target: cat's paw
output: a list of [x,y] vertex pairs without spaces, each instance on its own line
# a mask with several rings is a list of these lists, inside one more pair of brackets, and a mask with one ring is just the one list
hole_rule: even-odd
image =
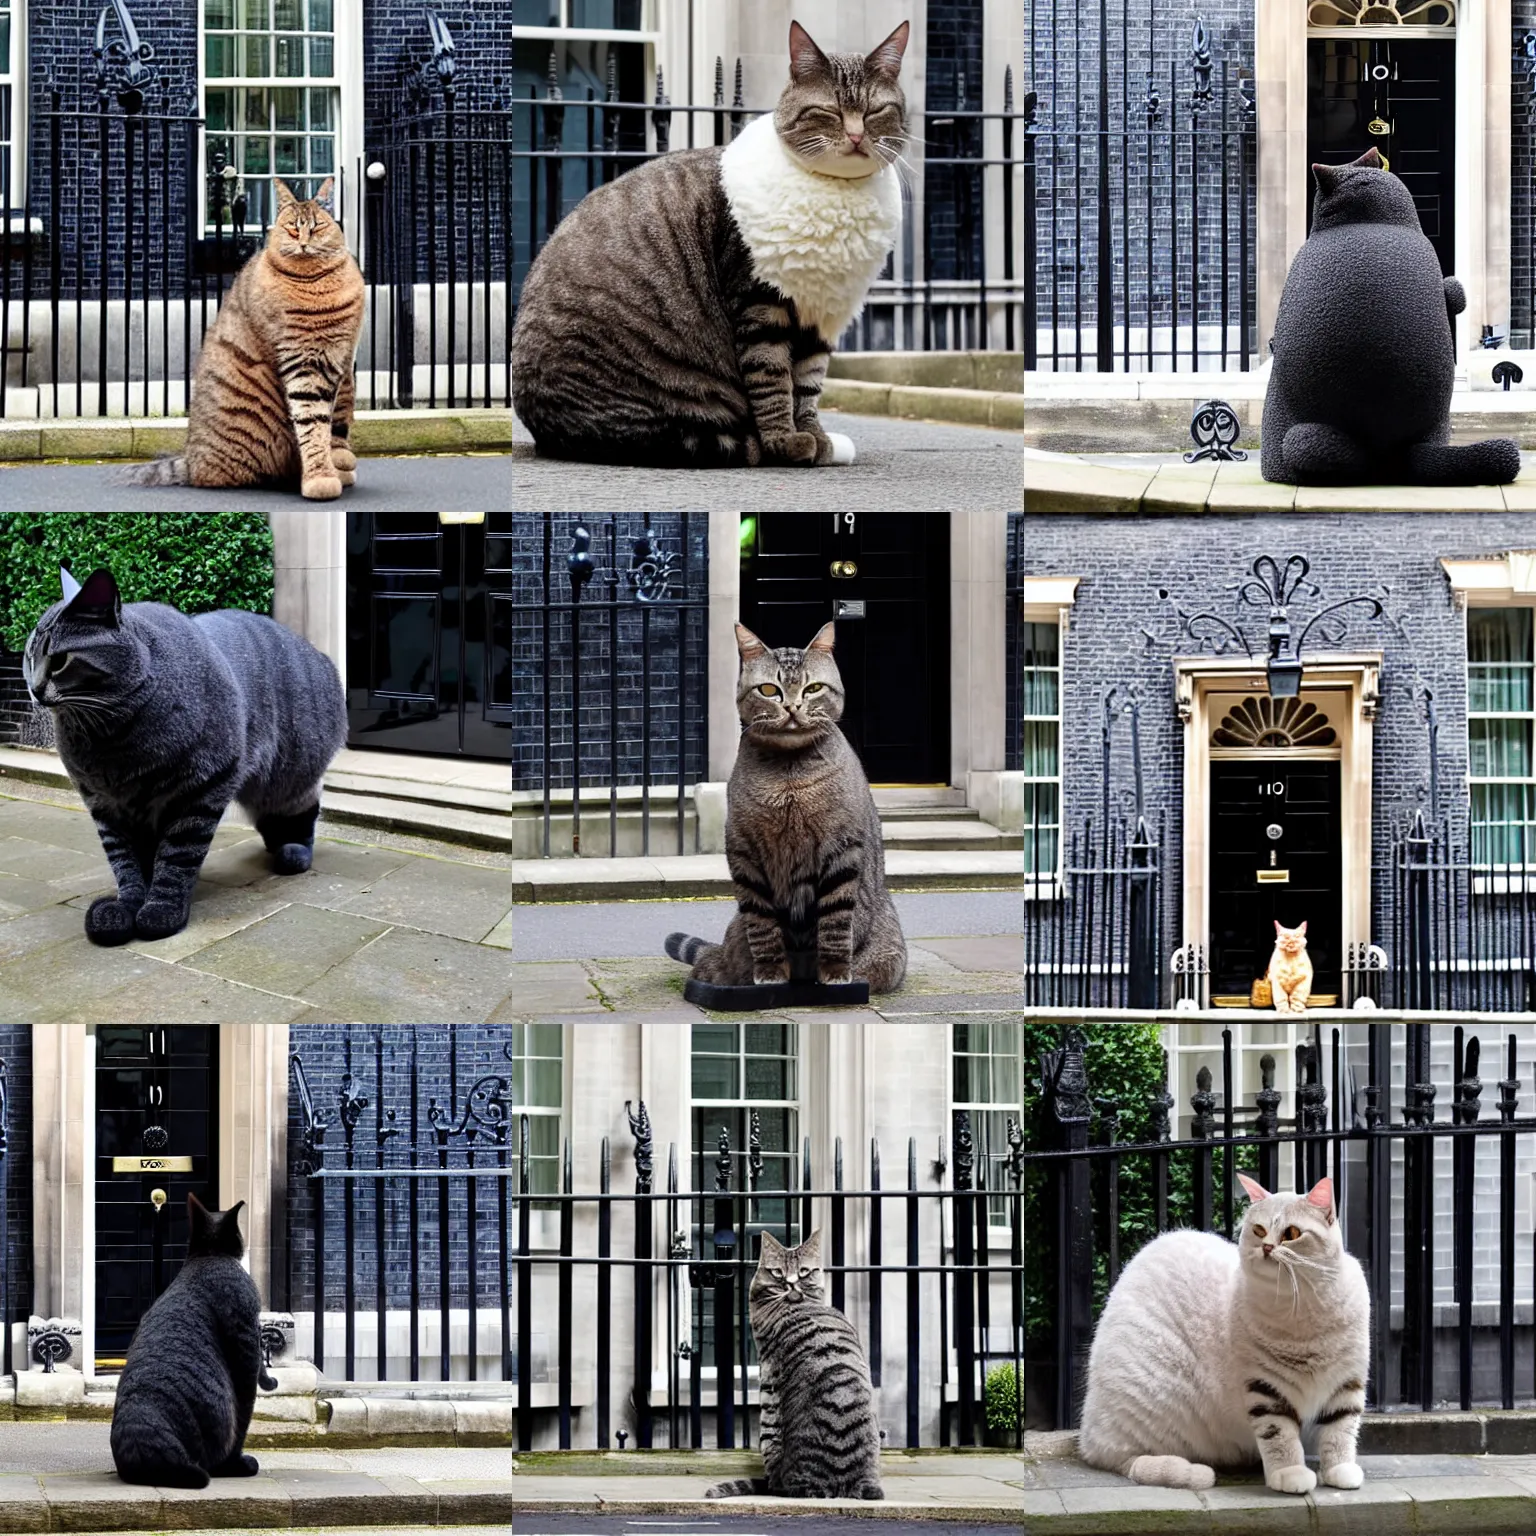
[[1266,1484],[1271,1490],[1293,1494],[1305,1494],[1311,1492],[1317,1484],[1317,1475],[1306,1465],[1288,1465],[1266,1473]]
[[223,1463],[211,1469],[212,1477],[247,1477],[256,1475],[259,1470],[259,1464],[256,1458],[248,1454],[242,1454],[231,1457]]
[[303,480],[301,487],[301,493],[304,499],[317,500],[337,499],[341,495],[342,483],[339,477],[333,474],[326,476],[312,476]]
[[818,981],[824,985],[837,985],[849,983],[853,979],[850,966],[834,964],[822,964],[818,963]]
[[288,843],[272,853],[271,860],[273,871],[279,875],[294,875],[309,871],[312,860],[312,848],[304,844]]
[[834,465],[850,465],[856,462],[856,450],[853,440],[845,434],[830,431],[827,436],[832,448],[832,456],[828,462]]
[[356,456],[344,440],[332,438],[330,448],[331,459],[334,468],[340,473],[355,471],[358,462]]
[[818,461],[818,438],[813,432],[794,432],[763,438],[764,458],[773,463],[798,466],[814,466]]
[[99,946],[108,947],[125,944],[135,937],[135,920],[136,904],[126,903],[115,897],[101,897],[92,903],[85,916],[84,930],[88,939]]
[[787,963],[772,967],[754,965],[753,978],[754,985],[775,985],[789,981],[789,972]]
[[154,940],[166,938],[182,930],[186,925],[189,913],[188,905],[174,903],[159,899],[152,899],[145,902],[134,916],[134,933],[139,939]]
[[1322,1472],[1321,1481],[1326,1485],[1342,1489],[1353,1490],[1362,1486],[1364,1479],[1363,1469],[1357,1463],[1340,1463]]
[[352,485],[356,483],[356,475],[354,471],[350,470],[343,470],[338,467],[337,477],[344,488]]

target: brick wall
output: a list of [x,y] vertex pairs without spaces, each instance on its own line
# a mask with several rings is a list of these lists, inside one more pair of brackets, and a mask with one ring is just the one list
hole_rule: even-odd
[[10,1024],[0,1026],[0,1060],[4,1065],[6,1148],[0,1169],[7,1206],[8,1238],[4,1257],[9,1286],[9,1298],[0,1289],[0,1307],[8,1306],[7,1319],[25,1318],[32,1309],[32,1173],[31,1150],[32,1101],[31,1064],[31,1026]]
[[[338,1094],[349,1070],[359,1082],[353,1091],[369,1098],[354,1131],[354,1167],[377,1167],[377,1105],[393,1113],[398,1134],[388,1140],[382,1166],[438,1166],[438,1143],[428,1112],[434,1100],[455,1126],[465,1118],[466,1096],[478,1081],[489,1076],[509,1077],[511,1032],[508,1025],[416,1026],[294,1025],[290,1031],[290,1050],[298,1052],[316,1108],[331,1122],[325,1138],[325,1167],[347,1167],[346,1138],[338,1112]],[[385,1269],[388,1307],[409,1306],[412,1245],[416,1245],[421,1306],[438,1306],[440,1229],[437,1181],[393,1180],[386,1195]],[[467,1180],[450,1181],[448,1233],[452,1257],[449,1305],[463,1307],[468,1302],[470,1236],[475,1246],[479,1308],[499,1308],[500,1240],[498,1190],[507,1180],[483,1179],[477,1183],[477,1215],[471,1232],[467,1207]],[[295,1075],[289,1071],[288,1308],[309,1310],[314,1304],[314,1210],[308,1181],[297,1172],[304,1130]],[[353,1283],[359,1308],[373,1309],[377,1270],[372,1181],[357,1181]],[[345,1310],[345,1192],[339,1179],[326,1187],[326,1311]],[[472,1142],[463,1133],[449,1138],[451,1168],[467,1166],[467,1148],[473,1145],[477,1167],[498,1167],[498,1142],[493,1128],[482,1127]],[[413,1229],[409,1219],[409,1185],[418,1185],[418,1221]],[[383,1046],[382,1093],[376,1075],[376,1041]],[[412,1141],[412,1060],[416,1071],[414,1151]],[[478,1102],[482,1115],[491,1113],[483,1097]]]
[[[652,783],[676,782],[682,705],[686,701],[685,776],[689,784],[705,777],[707,741],[707,614],[703,605],[682,615],[668,602],[639,605],[623,576],[633,558],[633,543],[650,523],[657,547],[682,557],[670,592],[703,603],[708,593],[707,518],[702,514],[623,515],[586,519],[596,573],[583,591],[580,627],[581,783],[608,785],[614,717],[610,693],[612,645],[607,611],[596,606],[610,597],[609,572],[619,570],[618,714],[619,784],[641,783],[647,674],[649,690]],[[570,786],[573,763],[572,671],[575,652],[568,609],[550,614],[548,657],[544,650],[543,546],[547,519],[551,530],[550,598],[568,604],[572,594],[566,565],[577,517],[551,514],[512,513],[513,784],[518,790],[543,788],[544,676],[550,676],[551,787]],[[650,669],[643,667],[643,633],[649,608]],[[686,672],[679,645],[680,621],[686,636]]]
[[[983,0],[929,0],[926,45],[927,154],[939,158],[980,157],[983,139],[981,123],[958,120],[947,126],[933,122],[948,109],[978,110],[983,106]],[[924,169],[924,199],[927,212],[929,276],[944,279],[975,279],[981,272],[983,241],[981,170],[938,166]]]
[[[1024,552],[1025,574],[1081,576],[1063,654],[1063,786],[1067,824],[1078,827],[1088,815],[1098,822],[1101,787],[1101,708],[1104,689],[1140,681],[1146,689],[1140,731],[1149,817],[1166,816],[1168,849],[1182,845],[1182,727],[1173,709],[1171,656],[1196,652],[1192,642],[1171,643],[1169,594],[1188,612],[1207,610],[1236,621],[1235,590],[1256,555],[1302,553],[1325,596],[1297,599],[1291,616],[1302,621],[1324,603],[1383,585],[1402,629],[1349,614],[1340,650],[1382,651],[1381,704],[1374,730],[1372,841],[1378,855],[1427,803],[1429,768],[1427,728],[1410,690],[1426,685],[1433,690],[1439,717],[1439,779],[1442,810],[1460,842],[1468,822],[1465,617],[1455,609],[1440,558],[1492,556],[1529,543],[1529,519],[1520,515],[1429,513],[1270,515],[1253,524],[1196,517],[1157,519],[1031,516]],[[1110,774],[1111,805],[1124,815],[1133,778],[1128,726],[1122,719],[1114,732]],[[1181,940],[1179,859],[1165,860],[1163,929],[1170,950]],[[1241,611],[1250,642],[1262,651],[1264,614],[1251,607]],[[1379,888],[1373,899],[1373,924],[1385,915]]]
[[16,745],[50,747],[53,741],[52,716],[31,701],[22,673],[21,655],[0,649],[0,745]]
[[1512,139],[1510,225],[1511,271],[1511,344],[1529,348],[1534,345],[1532,297],[1536,276],[1532,258],[1532,243],[1536,233],[1533,223],[1533,189],[1536,185],[1536,98],[1529,70],[1532,62],[1523,55],[1522,38],[1527,31],[1536,32],[1536,0],[1512,0],[1511,131]]

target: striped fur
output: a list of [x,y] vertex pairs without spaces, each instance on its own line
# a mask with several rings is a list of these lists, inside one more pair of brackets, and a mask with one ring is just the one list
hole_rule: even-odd
[[226,487],[297,481],[305,499],[334,499],[355,480],[356,458],[348,442],[354,407],[354,357],[363,316],[364,284],[338,225],[323,206],[333,187],[328,178],[313,200],[298,201],[281,181],[277,182],[279,210],[265,249],[241,268],[205,338],[197,363],[183,454],[138,468],[130,477],[138,484]]
[[737,690],[738,710],[745,727],[728,787],[725,844],[739,909],[719,945],[677,933],[666,941],[667,954],[692,965],[694,978],[723,985],[771,984],[796,978],[831,983],[864,980],[875,993],[893,992],[905,978],[906,950],[899,920],[886,887],[880,822],[862,766],[837,724],[843,705],[842,681],[832,654],[836,629],[829,622],[805,649],[769,649],[744,626],[736,625],[742,667]]
[[1275,1491],[1306,1494],[1320,1479],[1304,1461],[1304,1440],[1315,1439],[1323,1484],[1353,1490],[1364,1480],[1355,1453],[1368,1363],[1369,1295],[1360,1265],[1344,1248],[1327,1178],[1307,1194],[1270,1194],[1239,1174],[1251,1200],[1236,1245],[1210,1233],[1177,1231],[1153,1240],[1128,1263],[1107,1301],[1093,1342],[1077,1447],[1084,1461],[1147,1484],[1194,1489],[1212,1487],[1216,1467],[1262,1464],[1267,1485]]
[[53,712],[59,755],[94,820],[116,884],[116,895],[98,897],[85,914],[85,935],[101,946],[166,937],[185,927],[197,878],[225,810],[236,801],[252,816],[278,874],[297,874],[309,869],[323,772],[346,738],[346,702],[334,664],[305,641],[265,616],[232,609],[190,617],[154,602],[123,605],[110,572],[102,569],[45,613],[27,642],[23,665],[30,692]]
[[760,1362],[760,1443],[766,1476],[763,1480],[734,1480],[711,1487],[705,1497],[722,1498],[760,1491],[787,1497],[883,1499],[879,1466],[880,1436],[868,1368],[855,1327],[843,1314],[827,1304],[820,1263],[820,1231],[792,1250],[764,1231],[759,1262],[749,1292],[751,1326]]
[[791,30],[790,77],[774,115],[751,124],[730,147],[678,151],[634,169],[589,193],[560,223],[534,261],[521,291],[511,345],[514,409],[543,455],[615,464],[680,467],[811,466],[850,461],[819,423],[818,404],[831,352],[891,248],[901,203],[893,169],[906,144],[905,101],[896,79],[908,33],[906,23],[869,55],[825,55],[796,24]]

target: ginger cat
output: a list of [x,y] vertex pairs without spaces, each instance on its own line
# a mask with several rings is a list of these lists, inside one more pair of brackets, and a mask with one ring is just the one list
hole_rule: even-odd
[[1306,920],[1293,930],[1285,927],[1275,920],[1276,943],[1267,974],[1271,988],[1273,1005],[1277,1012],[1305,1013],[1313,982],[1313,966],[1306,952]]

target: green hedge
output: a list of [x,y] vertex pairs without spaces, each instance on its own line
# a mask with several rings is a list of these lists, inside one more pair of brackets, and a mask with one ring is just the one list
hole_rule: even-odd
[[41,614],[61,598],[59,567],[66,566],[80,581],[100,565],[112,570],[125,601],[160,601],[192,614],[230,607],[270,614],[273,594],[273,560],[270,528],[264,513],[232,512],[101,515],[81,512],[36,513],[0,512],[0,645],[19,653]]

